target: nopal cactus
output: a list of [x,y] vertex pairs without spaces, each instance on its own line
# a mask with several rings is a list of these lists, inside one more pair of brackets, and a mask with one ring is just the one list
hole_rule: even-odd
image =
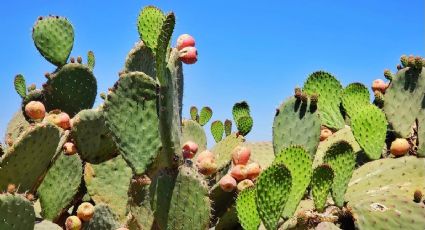
[[[317,71],[310,75],[302,88],[295,88],[295,95],[281,104],[274,116],[272,142],[246,142],[246,137],[254,125],[247,102],[237,102],[232,109],[233,120],[212,121],[210,129],[216,143],[209,151],[204,126],[212,119],[212,108],[205,106],[199,110],[193,106],[190,110],[191,120],[182,119],[183,79],[183,63],[192,64],[198,61],[194,38],[187,34],[180,36],[174,49],[171,41],[176,21],[174,13],[166,14],[154,6],[148,6],[141,11],[136,21],[140,39],[128,54],[117,81],[102,98],[103,102],[97,108],[93,108],[97,90],[97,81],[93,73],[95,62],[94,52],[88,51],[86,64],[81,56],[69,57],[74,45],[74,28],[66,18],[57,16],[39,17],[34,25],[32,36],[36,48],[45,59],[57,67],[53,72],[45,74],[46,82],[40,89],[26,83],[24,76],[19,73],[14,79],[15,90],[22,99],[21,107],[9,123],[5,137],[5,144],[1,146],[0,181],[0,229],[196,229],[227,229],[231,228],[258,229],[318,228],[323,227],[347,229],[367,229],[383,227],[394,228],[423,229],[425,221],[423,197],[425,169],[423,159],[416,157],[425,155],[425,121],[423,99],[425,90],[423,77],[424,58],[409,56],[401,57],[402,64],[395,75],[385,70],[385,77],[391,81],[388,87],[375,88],[375,105],[370,103],[368,89],[360,83],[353,83],[344,88],[329,72]],[[404,140],[407,156],[391,155],[391,146],[395,140]],[[320,136],[323,130],[329,131],[326,137]],[[396,109],[402,106],[408,108],[400,112]],[[232,133],[232,123],[238,129]]]

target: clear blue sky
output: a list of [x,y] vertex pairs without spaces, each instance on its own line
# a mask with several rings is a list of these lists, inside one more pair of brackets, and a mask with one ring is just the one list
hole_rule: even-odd
[[138,39],[136,20],[139,11],[143,6],[154,4],[166,11],[174,11],[178,19],[173,39],[173,45],[179,34],[190,33],[195,37],[199,54],[199,61],[195,65],[185,66],[184,116],[188,117],[188,110],[191,105],[209,105],[214,111],[213,119],[231,118],[231,107],[236,101],[247,100],[251,106],[254,127],[247,140],[271,140],[271,130],[275,108],[292,93],[295,85],[302,85],[308,74],[316,70],[326,70],[338,77],[344,86],[351,82],[358,81],[370,85],[374,78],[383,78],[382,74],[385,67],[394,70],[401,54],[425,55],[424,0],[372,1],[368,0],[348,1],[310,1],[306,0],[294,1],[223,1],[86,1],[80,0],[62,1],[33,0],[29,1],[7,0],[0,4],[0,97],[0,132],[4,133],[8,121],[19,106],[20,98],[13,90],[13,77],[18,73],[25,74],[28,83],[36,83],[39,88],[45,80],[43,74],[47,71],[53,71],[54,67],[40,56],[31,39],[31,28],[37,17],[52,14],[68,17],[74,26],[76,34],[74,48],[71,56],[85,55],[89,49],[96,53],[95,74],[98,80],[98,91],[103,92],[116,81],[118,72],[122,67],[127,53]]

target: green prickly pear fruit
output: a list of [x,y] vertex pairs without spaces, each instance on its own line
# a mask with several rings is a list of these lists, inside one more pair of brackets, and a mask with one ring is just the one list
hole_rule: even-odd
[[324,129],[321,129],[320,137],[320,141],[323,141],[327,139],[327,138],[333,134],[331,130],[327,128],[322,128]]
[[247,178],[248,174],[248,171],[245,165],[235,165],[231,170],[231,176],[237,180],[237,181],[241,181]]
[[87,222],[88,221],[93,218],[94,212],[94,207],[91,203],[87,202],[84,202],[78,206],[77,210],[77,214],[78,218],[79,218],[83,221]]
[[198,53],[196,48],[194,47],[186,47],[179,51],[179,57],[182,62],[186,64],[193,64],[197,62]]
[[42,102],[36,101],[32,101],[25,105],[25,114],[30,118],[34,120],[36,120],[43,119],[45,116],[45,107]]
[[202,174],[208,176],[214,174],[216,171],[217,173],[217,164],[216,164],[214,159],[212,158],[205,158],[197,164],[198,168],[198,171]]
[[77,57],[77,61],[80,65],[82,62],[82,57],[80,56]]
[[237,186],[237,182],[231,175],[227,174],[220,179],[219,184],[222,190],[226,192],[230,192],[234,191],[234,190]]
[[80,230],[82,227],[82,223],[80,219],[76,216],[70,216],[66,219],[65,224],[65,229],[68,230]]
[[390,70],[389,69],[385,69],[384,72],[384,76],[387,80],[392,81],[393,77],[393,76]]
[[183,145],[182,149],[183,157],[186,159],[192,159],[194,157],[198,150],[198,145],[194,142],[192,141],[188,141]]
[[66,155],[70,155],[69,156],[74,154],[77,153],[77,149],[74,143],[70,142],[66,142],[63,147],[64,151],[65,156]]
[[259,164],[255,162],[251,163],[246,166],[247,172],[247,178],[251,180],[255,180],[259,175],[261,172],[261,168]]
[[402,138],[398,138],[391,143],[390,151],[394,156],[398,157],[402,156],[406,154],[410,148],[410,144],[409,143],[406,139]]
[[181,50],[184,48],[189,47],[195,47],[195,41],[193,37],[191,35],[187,34],[183,34],[178,37],[177,42],[176,48],[180,51]]
[[7,189],[7,193],[11,194],[15,194],[17,190],[16,187],[16,185],[14,184],[8,184]]
[[238,146],[233,150],[232,155],[232,159],[234,164],[236,165],[240,164],[241,165],[245,165],[247,164],[249,160],[251,155],[251,151],[249,148],[242,146]]
[[418,189],[416,191],[415,189],[414,196],[414,202],[419,203],[420,203],[420,200],[421,202],[423,196],[422,192]]
[[237,186],[237,191],[240,192],[248,188],[253,187],[254,187],[254,183],[249,179],[245,179],[241,181],[240,181]]
[[377,79],[373,81],[372,85],[371,89],[372,87],[373,92],[378,91],[382,92],[380,93],[385,93],[386,90],[388,86],[388,84],[387,84],[381,79]]

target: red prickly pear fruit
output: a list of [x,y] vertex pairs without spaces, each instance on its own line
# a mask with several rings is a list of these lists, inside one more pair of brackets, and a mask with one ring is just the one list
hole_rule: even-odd
[[94,213],[94,207],[91,203],[85,202],[81,203],[77,209],[77,214],[78,218],[79,218],[83,221],[87,222],[88,221],[93,217]]
[[405,155],[408,151],[410,147],[410,146],[409,142],[405,139],[401,138],[398,138],[392,142],[391,145],[390,150],[391,154],[392,154],[397,157]]
[[241,181],[247,178],[248,174],[248,173],[247,169],[245,165],[235,165],[231,170],[231,176],[237,180],[237,181]]
[[205,158],[207,159],[204,159],[197,164],[198,168],[198,171],[202,174],[207,176],[211,175],[217,171],[217,165],[214,160],[215,159],[209,158]]
[[59,117],[59,122],[58,126],[66,130],[66,129],[70,129],[71,128],[70,119],[69,115],[67,113],[61,112],[58,117]]
[[35,200],[35,198],[33,194],[31,193],[27,193],[25,196],[27,200],[31,201],[31,202]]
[[238,146],[233,150],[232,155],[232,159],[234,164],[236,165],[241,164],[241,165],[245,165],[247,164],[249,160],[251,155],[251,151],[249,148],[245,147]]
[[65,229],[68,230],[80,230],[82,227],[82,223],[80,219],[76,216],[70,216],[66,219],[65,224]]
[[198,50],[194,47],[186,47],[179,51],[179,57],[182,62],[186,64],[192,64],[196,63],[198,54],[197,51]]
[[198,146],[195,142],[191,141],[187,141],[183,146],[182,149],[184,159],[185,158],[189,158],[189,159],[193,158],[195,154],[196,154],[198,150]]
[[253,180],[257,178],[261,172],[261,168],[259,164],[255,162],[251,163],[246,166],[247,172],[247,178],[251,180]]
[[255,186],[254,185],[254,183],[249,179],[245,179],[241,181],[240,181],[237,186],[237,191],[240,192],[247,188]]
[[231,175],[227,174],[220,179],[219,184],[222,190],[226,192],[231,192],[237,187],[237,183],[236,181]]
[[385,93],[385,91],[388,86],[382,79],[377,79],[373,81],[372,85],[372,89],[375,93],[375,91],[379,91],[383,93]]
[[7,193],[12,194],[13,194],[17,191],[16,186],[15,184],[8,184],[7,189]]
[[193,37],[191,35],[187,34],[183,34],[179,36],[177,40],[177,47],[176,47],[179,51],[183,49],[183,48],[190,47],[195,47],[195,41]]
[[37,101],[32,101],[25,105],[25,114],[30,118],[34,120],[43,119],[45,116],[45,107],[41,102]]
[[74,143],[70,142],[66,142],[63,147],[65,155],[72,155],[76,153],[77,151],[77,149]]
[[325,140],[330,136],[333,134],[332,131],[326,128],[325,128],[321,130],[320,137],[320,141],[324,141]]
[[214,160],[215,158],[213,153],[208,150],[206,150],[204,151],[199,154],[198,153],[197,159],[197,163],[199,163],[203,161],[205,159],[210,159]]

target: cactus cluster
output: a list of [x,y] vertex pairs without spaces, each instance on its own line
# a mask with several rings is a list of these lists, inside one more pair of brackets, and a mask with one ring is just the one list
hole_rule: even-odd
[[387,70],[383,73],[390,83],[378,79],[372,83],[375,99],[371,104],[368,87],[360,83],[352,83],[345,87],[330,73],[322,71],[312,72],[302,88],[296,88],[294,95],[282,103],[276,111],[271,142],[247,142],[246,138],[254,124],[248,103],[244,101],[235,103],[232,109],[232,119],[211,121],[210,130],[216,144],[208,149],[205,126],[214,117],[211,107],[190,107],[190,119],[182,119],[183,91],[183,64],[193,64],[198,60],[194,37],[186,34],[179,36],[173,48],[171,40],[176,20],[173,13],[166,14],[152,5],[141,10],[136,21],[140,39],[127,55],[124,66],[114,86],[100,95],[103,100],[99,106],[93,108],[97,90],[97,82],[93,72],[95,65],[94,52],[88,51],[86,64],[81,57],[69,57],[74,44],[74,28],[66,18],[55,16],[39,17],[34,25],[32,35],[36,48],[44,58],[57,68],[45,74],[46,82],[40,90],[33,84],[28,86],[23,75],[19,73],[14,79],[14,86],[22,101],[21,107],[9,123],[1,150],[0,177],[0,229],[103,229],[107,230],[174,229],[329,229],[422,229],[425,225],[425,205],[422,195],[425,191],[425,152],[425,74],[423,57],[403,56],[396,75]]

